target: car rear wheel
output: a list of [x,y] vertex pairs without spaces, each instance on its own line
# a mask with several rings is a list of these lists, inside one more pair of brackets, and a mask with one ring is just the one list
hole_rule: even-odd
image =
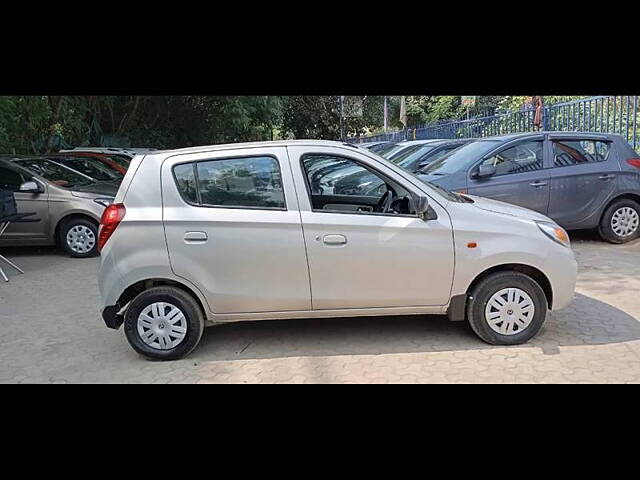
[[97,249],[98,227],[96,223],[90,220],[81,218],[73,218],[63,222],[60,228],[60,235],[59,242],[67,254],[75,258],[85,258],[92,257],[97,255]]
[[611,243],[619,244],[628,242],[637,238],[640,236],[640,205],[635,201],[628,199],[622,199],[614,202],[607,208],[601,220],[599,228],[599,232],[602,238]]
[[467,317],[472,328],[479,337],[486,342],[495,345],[515,345],[525,343],[536,335],[545,321],[547,310],[547,300],[544,292],[537,282],[525,274],[517,272],[499,272],[487,276],[474,287],[467,305]]
[[124,329],[128,342],[136,352],[150,359],[163,360],[176,360],[188,355],[199,344],[204,328],[204,317],[200,306],[190,294],[178,288],[161,286],[152,288],[141,293],[132,301],[125,314]]

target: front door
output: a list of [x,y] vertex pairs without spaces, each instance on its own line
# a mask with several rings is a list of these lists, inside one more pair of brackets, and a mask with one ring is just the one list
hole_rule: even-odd
[[[382,173],[384,167],[370,159],[336,149],[321,153],[307,154],[302,147],[289,147],[301,211],[311,282],[313,309],[317,310],[446,305],[449,299],[453,272],[453,249],[452,228],[447,212],[433,201],[432,205],[438,217],[427,221],[417,217],[411,209],[410,190],[395,179]],[[336,168],[325,168],[332,163]],[[323,164],[324,171],[316,167]]]
[[223,151],[175,156],[164,161],[162,168],[163,200],[163,219],[171,266],[174,273],[192,282],[203,292],[213,312],[219,314],[311,310],[308,270],[299,210],[285,148],[260,149],[259,155],[251,148],[241,151],[235,150],[231,157]]
[[[543,137],[536,139],[529,139],[512,144],[484,159],[471,170],[468,182],[468,193],[501,201],[502,201],[534,210],[543,214],[547,213],[549,202],[549,192],[550,170],[544,168],[543,158],[544,144]],[[480,165],[491,165],[495,167],[497,173],[488,177],[479,177],[478,172]]]
[[18,244],[22,241],[29,242],[35,242],[47,240],[49,221],[48,187],[42,182],[38,181],[39,184],[44,187],[45,193],[25,193],[19,192],[20,185],[27,181],[35,180],[31,176],[21,170],[8,165],[0,165],[0,189],[7,190],[14,192],[16,203],[18,213],[35,213],[31,218],[40,220],[36,222],[24,222],[12,223],[7,229],[0,239],[0,241],[10,242],[13,244]]

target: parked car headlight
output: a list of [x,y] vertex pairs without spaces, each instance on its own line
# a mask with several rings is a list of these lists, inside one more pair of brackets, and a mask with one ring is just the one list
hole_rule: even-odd
[[537,225],[544,234],[550,238],[563,246],[570,247],[570,240],[568,235],[566,231],[562,228],[552,223],[542,222],[536,222]]
[[95,202],[105,207],[105,208],[112,204],[114,200],[114,198],[97,198],[93,200]]

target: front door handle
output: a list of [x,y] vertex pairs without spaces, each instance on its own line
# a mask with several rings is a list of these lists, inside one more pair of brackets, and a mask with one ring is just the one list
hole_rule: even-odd
[[343,245],[347,243],[347,239],[344,235],[336,234],[328,234],[330,235],[325,235],[323,238],[323,242],[327,245]]
[[599,176],[599,179],[603,180],[607,180],[614,179],[615,177],[615,175],[610,174],[607,174]]
[[189,244],[198,243],[205,243],[208,239],[206,232],[196,231],[192,232],[186,232],[184,235],[184,239],[185,243],[191,243]]
[[546,186],[547,184],[547,182],[537,181],[532,183],[531,183],[528,185],[535,187],[539,187]]

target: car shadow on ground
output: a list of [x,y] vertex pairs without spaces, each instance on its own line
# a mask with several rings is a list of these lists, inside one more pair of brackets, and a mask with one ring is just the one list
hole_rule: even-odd
[[[201,343],[190,357],[201,361],[220,361],[290,357],[444,352],[500,348],[483,343],[473,332],[466,322],[450,322],[445,316],[422,315],[418,316],[400,316],[285,320],[235,323],[216,326],[205,330]],[[527,344],[507,348],[541,348],[545,354],[559,354],[559,347],[578,345],[596,345],[631,341],[640,339],[640,322],[630,315],[606,303],[578,294],[570,307],[557,313],[550,312],[540,333]]]

